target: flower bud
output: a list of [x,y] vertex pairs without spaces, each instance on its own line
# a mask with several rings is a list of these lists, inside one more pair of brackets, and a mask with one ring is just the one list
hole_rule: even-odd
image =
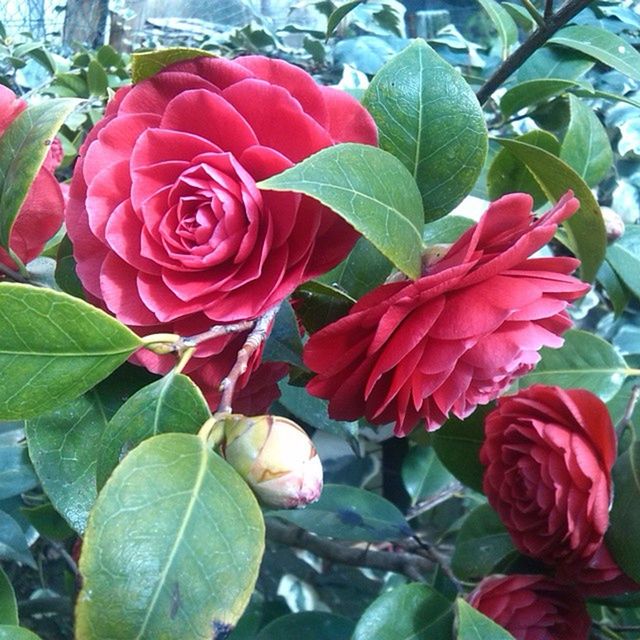
[[318,499],[322,490],[323,480],[322,466],[316,450],[306,432],[294,422],[283,417],[267,415],[254,417],[231,415],[224,419],[224,434],[220,449],[223,456],[247,482],[262,501],[267,505],[280,508],[302,507]]

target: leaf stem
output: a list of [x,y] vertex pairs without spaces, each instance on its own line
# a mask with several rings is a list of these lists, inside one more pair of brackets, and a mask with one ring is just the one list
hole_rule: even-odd
[[30,284],[29,279],[20,273],[8,267],[0,262],[0,272],[15,282],[23,284]]
[[541,27],[544,27],[545,21],[543,17],[532,3],[531,0],[520,0],[522,4],[527,11],[531,16],[534,21]]
[[485,83],[481,86],[476,95],[481,106],[489,99],[495,90],[501,86],[536,50],[542,46],[561,28],[583,9],[589,5],[593,0],[568,0],[557,12],[548,16],[544,25],[539,26],[496,70]]

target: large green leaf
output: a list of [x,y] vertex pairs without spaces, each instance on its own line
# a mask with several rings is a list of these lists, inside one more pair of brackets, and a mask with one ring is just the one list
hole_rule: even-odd
[[323,640],[350,640],[355,624],[352,620],[343,616],[317,611],[306,611],[278,617],[260,631],[255,640],[282,640],[286,639]]
[[575,80],[591,69],[594,65],[594,61],[589,57],[583,55],[578,52],[555,47],[545,46],[536,51],[518,70],[517,75],[518,82],[544,78],[551,78],[569,80]]
[[421,39],[417,39],[387,63],[375,76],[365,95],[364,103],[376,121],[380,137],[380,146],[400,159],[414,177],[420,188],[426,220],[436,219],[451,211],[472,189],[481,171],[487,152],[487,132],[481,108],[471,88],[456,69],[443,59]]
[[142,345],[141,340],[126,327],[100,310],[78,299],[56,291],[24,285],[4,283],[0,285],[0,323],[3,329],[0,333],[0,376],[4,382],[0,387],[0,419],[30,418],[61,405],[80,395],[104,378]]
[[132,57],[131,66],[131,73],[133,82],[137,83],[160,72],[164,67],[177,62],[205,56],[210,57],[214,56],[213,52],[195,48],[179,47],[133,53]]
[[145,441],[129,454],[112,474],[99,496],[87,526],[80,563],[83,584],[76,610],[76,640],[176,640],[194,640],[225,635],[236,623],[247,603],[253,589],[264,547],[264,524],[257,502],[245,483],[224,460],[212,452],[199,436],[185,434],[161,434]]
[[549,199],[557,200],[571,188],[580,202],[580,209],[564,223],[572,248],[581,262],[581,276],[588,281],[593,280],[604,257],[606,246],[606,235],[604,223],[599,206],[588,186],[574,170],[557,157],[541,148],[518,141],[507,139],[498,139],[499,143],[525,164],[534,176]]
[[391,154],[372,146],[350,143],[326,148],[279,174],[259,183],[259,188],[268,190],[301,192],[318,200],[340,215],[375,246],[401,270],[411,277],[416,279],[420,274],[420,264],[422,245],[420,232],[423,222],[422,205],[419,191],[412,177],[402,163]]
[[461,597],[456,600],[458,625],[456,640],[515,640],[513,636],[502,627],[470,605]]
[[2,625],[0,628],[0,640],[40,640],[40,638],[32,632],[27,629],[21,627],[10,625]]
[[283,518],[316,534],[346,540],[382,541],[405,538],[413,534],[401,512],[391,502],[369,491],[345,485],[326,484],[320,499],[301,510],[277,510],[269,512],[269,515]]
[[18,609],[15,594],[11,583],[4,571],[0,567],[0,625],[16,625],[19,623],[18,618]]
[[471,580],[480,578],[490,573],[499,562],[515,551],[511,538],[498,516],[488,504],[484,504],[477,507],[467,515],[458,534],[455,548],[450,567],[461,580]]
[[622,236],[607,248],[606,256],[606,260],[618,276],[630,290],[634,293],[636,297],[640,298],[640,225],[629,225]]
[[26,430],[30,456],[46,493],[56,509],[76,532],[83,534],[88,516],[97,496],[96,481],[96,459],[98,451],[97,444],[107,424],[107,417],[97,393],[92,391],[51,412],[26,422]]
[[449,600],[426,584],[414,583],[403,585],[385,593],[376,599],[366,610],[357,625],[351,640],[430,640],[450,638],[454,619],[453,606]]
[[556,385],[565,388],[584,388],[591,391],[606,401],[612,398],[619,391],[627,375],[640,375],[640,370],[631,368],[627,364],[610,343],[589,332],[578,330],[570,330],[564,335],[565,343],[560,349],[543,348],[541,352],[542,358],[534,370],[520,379],[516,385],[522,388],[535,384]]
[[32,184],[49,150],[49,146],[66,117],[80,102],[75,99],[48,99],[40,104],[28,107],[8,126],[0,138],[0,247],[8,248],[12,226]]
[[588,25],[575,25],[566,27],[554,35],[550,40],[549,43],[582,52],[636,80],[640,80],[640,54],[627,41],[605,29]]
[[560,158],[573,168],[584,180],[588,185],[592,187],[599,183],[609,172],[613,164],[613,154],[607,133],[594,111],[581,100],[575,96],[569,94],[570,114],[570,122],[560,150]]
[[506,59],[512,46],[518,41],[518,29],[516,24],[510,14],[495,0],[477,0],[486,12],[493,23],[496,29],[502,45],[502,58]]
[[459,487],[458,483],[437,457],[433,448],[426,446],[414,446],[409,451],[403,461],[401,472],[404,484],[413,504],[426,500],[436,500],[439,494],[447,494],[452,487]]
[[[207,403],[198,387],[186,376],[171,372],[163,378],[143,388],[128,399],[111,419],[102,432],[97,449],[97,469],[96,474],[98,487],[102,487],[113,470],[124,456],[144,440],[161,433],[179,432],[184,433],[196,433],[202,425],[211,415]],[[92,446],[96,449],[95,441]]]
[[575,81],[551,78],[545,78],[526,81],[516,85],[508,90],[503,96],[500,101],[500,107],[503,115],[506,119],[526,107],[533,106],[564,93],[569,89],[578,85]]
[[610,516],[610,524],[606,536],[606,543],[613,556],[624,572],[633,579],[640,582],[640,538],[637,534],[640,529],[640,511],[637,507],[640,500],[640,442],[636,441],[617,459],[612,472],[612,477],[614,485],[614,496]]

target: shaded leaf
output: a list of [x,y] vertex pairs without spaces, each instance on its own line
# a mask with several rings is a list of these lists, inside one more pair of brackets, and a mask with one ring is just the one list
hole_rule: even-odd
[[0,640],[40,640],[40,638],[32,632],[27,629],[21,627],[10,625],[2,625],[0,628]]
[[316,280],[305,283],[296,289],[292,297],[296,300],[296,313],[306,330],[311,334],[316,331],[346,315],[354,303],[354,299],[340,288]]
[[181,47],[161,49],[149,51],[133,53],[131,61],[131,73],[133,82],[137,83],[160,72],[164,67],[177,62],[205,56],[210,58],[215,55],[209,51],[195,48]]
[[515,640],[511,634],[491,619],[470,605],[461,597],[456,600],[458,625],[456,640]]
[[512,46],[518,41],[518,31],[517,26],[508,11],[504,8],[495,0],[477,0],[486,12],[495,27],[502,44],[502,60],[506,59]]
[[594,66],[594,61],[589,57],[583,55],[578,52],[550,46],[544,46],[533,53],[518,70],[517,77],[519,82],[537,79],[546,78],[569,80],[575,80],[582,76]]
[[403,461],[401,472],[404,484],[413,504],[432,497],[453,486],[459,486],[455,479],[439,460],[432,447],[424,446],[414,446],[408,452]]
[[606,257],[606,261],[611,267],[622,281],[636,297],[640,298],[640,225],[629,225],[626,229],[624,234],[607,248]]
[[5,572],[0,567],[0,625],[19,625],[17,603],[13,587]]
[[39,483],[30,461],[24,437],[24,431],[21,423],[5,423],[0,425],[0,500],[15,496],[34,488]]
[[264,361],[286,362],[298,366],[303,366],[302,359],[302,342],[297,320],[294,312],[289,302],[285,300],[281,305],[276,315],[273,327],[266,341],[262,357]]
[[317,611],[305,611],[279,617],[271,622],[258,633],[255,640],[282,640],[286,638],[303,638],[307,640],[349,640],[356,624],[351,620],[343,616]]
[[340,22],[354,9],[365,0],[351,0],[341,5],[330,14],[328,18],[326,32],[326,39],[330,38]]
[[35,569],[36,565],[29,550],[25,536],[20,526],[13,518],[3,511],[0,511],[0,559],[5,560],[11,560],[25,564]]
[[504,118],[508,118],[524,108],[534,106],[551,98],[562,94],[572,87],[578,86],[576,82],[569,80],[546,78],[526,81],[516,85],[508,90],[502,97],[500,101],[500,107]]

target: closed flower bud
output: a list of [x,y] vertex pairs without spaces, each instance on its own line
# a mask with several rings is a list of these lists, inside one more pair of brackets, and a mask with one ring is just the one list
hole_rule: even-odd
[[323,480],[322,466],[316,450],[306,432],[294,422],[283,417],[267,415],[255,417],[232,415],[224,419],[224,437],[220,448],[223,456],[247,482],[258,496],[266,505],[279,508],[302,507],[318,499],[322,490]]

